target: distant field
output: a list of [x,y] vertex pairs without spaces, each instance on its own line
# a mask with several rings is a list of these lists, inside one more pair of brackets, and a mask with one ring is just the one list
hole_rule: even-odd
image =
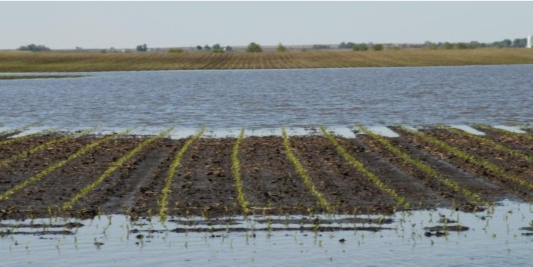
[[377,51],[311,51],[303,52],[297,51],[285,52],[241,53],[237,52],[221,54],[211,53],[185,53],[181,54],[159,53],[102,53],[46,52],[37,53],[27,52],[0,52],[0,72],[74,72],[97,71],[160,70],[188,70],[211,69],[284,69],[307,68],[382,67],[421,66],[495,65],[500,64],[533,64],[533,49],[507,49],[487,48],[470,50],[430,50],[420,49]]

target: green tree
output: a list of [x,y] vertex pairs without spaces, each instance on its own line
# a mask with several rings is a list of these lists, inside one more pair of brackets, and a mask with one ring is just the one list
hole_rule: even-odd
[[384,47],[383,46],[382,44],[374,44],[372,47],[373,50],[376,51],[382,51]]
[[221,47],[220,44],[216,44],[214,45],[213,45],[212,49],[217,50],[215,49],[220,49],[221,51]]
[[353,49],[352,47],[353,51],[367,51],[368,49],[368,48],[367,44],[363,43],[359,43],[361,44],[354,44]]
[[449,50],[454,48],[453,44],[449,43],[450,42],[445,42],[442,46],[443,49]]
[[287,48],[283,45],[281,44],[283,43],[279,43],[276,50],[278,52],[286,52],[287,50]]
[[246,50],[246,52],[262,52],[262,49],[260,45],[255,43],[256,42],[253,42],[249,44]]
[[23,46],[19,47],[18,50],[21,51],[30,51],[35,52],[46,51],[50,51],[51,49],[43,45],[39,45],[32,44],[25,46]]
[[196,46],[196,50],[202,50],[202,46],[198,45]]
[[144,45],[138,45],[136,48],[137,51],[142,52],[146,52],[148,49],[146,44],[142,44]]

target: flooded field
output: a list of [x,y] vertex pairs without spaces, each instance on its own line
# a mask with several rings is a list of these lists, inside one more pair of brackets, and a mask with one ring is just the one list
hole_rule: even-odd
[[531,76],[533,65],[512,66],[444,67],[418,68],[225,71],[183,71],[80,73],[83,77],[63,79],[0,80],[0,154],[0,248],[4,265],[102,266],[106,264],[141,266],[173,262],[186,265],[334,266],[359,265],[367,266],[458,265],[500,266],[529,264],[533,231],[533,148]]
[[459,124],[486,123],[490,124],[531,123],[533,111],[533,95],[531,91],[533,65],[429,67],[274,70],[154,71],[79,73],[68,74],[84,76],[79,78],[57,79],[0,80],[0,99],[4,100],[0,106],[0,124],[13,127],[36,122],[49,127],[85,127],[95,125],[110,127],[162,127],[173,125],[184,128],[199,127],[203,125],[219,129],[247,127],[251,128],[302,127],[319,125],[352,127],[355,121],[368,125],[390,125],[400,123],[411,125],[425,125],[437,123]]

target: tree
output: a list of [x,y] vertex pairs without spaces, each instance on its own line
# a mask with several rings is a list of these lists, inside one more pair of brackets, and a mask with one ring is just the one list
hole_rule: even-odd
[[30,51],[35,52],[46,51],[50,51],[51,49],[43,45],[39,45],[32,44],[25,46],[23,46],[19,47],[18,50],[21,51]]
[[209,51],[211,50],[211,47],[209,45],[205,45],[204,48],[204,50]]
[[276,49],[277,52],[286,52],[287,50],[287,48],[283,45],[281,44],[283,43],[279,43]]
[[196,50],[202,50],[202,46],[198,45],[196,46]]
[[383,46],[382,44],[376,44],[372,46],[372,49],[375,51],[382,51],[384,47]]
[[225,49],[226,52],[229,52],[233,50],[231,46],[226,46]]
[[221,48],[220,44],[217,44],[213,45],[212,49],[221,49]]
[[136,48],[137,51],[141,52],[145,52],[149,49],[147,49],[147,45],[145,44],[141,45],[138,45]]
[[256,42],[253,42],[249,44],[246,50],[246,52],[262,52],[262,49],[260,45],[255,43]]
[[441,47],[444,49],[448,50],[453,49],[454,46],[452,46],[454,45],[448,42],[445,42]]
[[352,51],[367,51],[368,49],[368,48],[367,44],[363,43],[359,44],[355,44],[352,49],[354,50]]

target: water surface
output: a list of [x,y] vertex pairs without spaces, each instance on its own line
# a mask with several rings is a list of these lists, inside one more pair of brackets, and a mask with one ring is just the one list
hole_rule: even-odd
[[438,123],[457,124],[485,123],[492,124],[529,123],[533,122],[533,65],[494,66],[320,69],[280,70],[227,70],[72,73],[88,77],[68,79],[40,79],[0,81],[0,124],[11,127],[36,122],[43,126],[85,127],[99,125],[106,127],[163,127],[173,125],[188,128],[195,128],[205,125],[214,128],[275,128],[283,125],[291,127],[303,127],[324,124],[328,126],[353,126],[355,122],[371,125],[387,125],[401,123],[412,125],[421,125]]

